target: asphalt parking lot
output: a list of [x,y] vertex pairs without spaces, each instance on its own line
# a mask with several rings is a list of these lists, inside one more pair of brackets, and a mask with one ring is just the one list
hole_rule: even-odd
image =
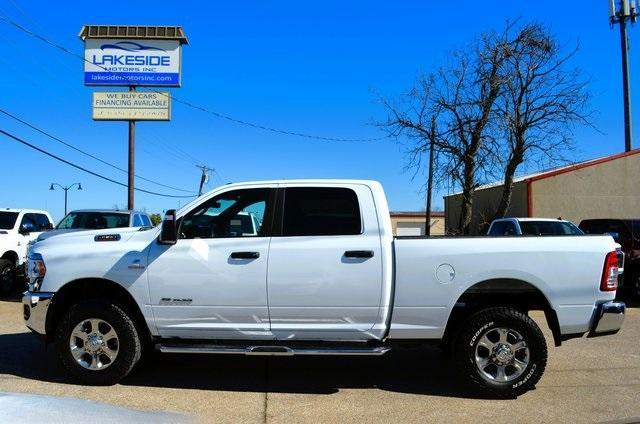
[[[640,308],[629,308],[623,330],[615,336],[568,341],[560,348],[550,348],[547,371],[535,390],[513,400],[491,400],[474,398],[456,381],[446,359],[436,347],[396,350],[381,358],[269,358],[218,356],[181,356],[157,355],[121,383],[111,387],[90,387],[75,385],[68,381],[56,361],[52,350],[45,351],[39,341],[28,332],[22,323],[21,304],[17,301],[0,301],[0,392],[40,394],[79,398],[146,411],[171,411],[199,421],[222,422],[361,422],[452,422],[488,420],[493,423],[534,422],[640,422]],[[552,345],[549,332],[544,328],[548,343]],[[533,315],[538,322],[542,315]]]

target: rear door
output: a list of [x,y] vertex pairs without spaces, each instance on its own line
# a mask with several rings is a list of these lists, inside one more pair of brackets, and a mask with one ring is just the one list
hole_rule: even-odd
[[382,266],[381,243],[375,206],[371,190],[365,185],[338,186],[329,184],[314,186],[290,185],[280,189],[274,236],[271,240],[268,269],[268,294],[271,329],[276,339],[367,339],[372,337],[367,333],[375,324],[380,314],[382,283]]

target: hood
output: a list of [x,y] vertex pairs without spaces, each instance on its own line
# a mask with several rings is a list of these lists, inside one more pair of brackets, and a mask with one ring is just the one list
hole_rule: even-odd
[[155,233],[154,228],[146,229],[142,229],[138,227],[127,227],[125,228],[117,228],[94,230],[52,230],[41,235],[46,236],[37,240],[37,246],[41,247],[56,244],[72,244],[95,243],[95,236],[106,235],[120,235],[120,242],[125,242],[137,234],[141,234],[142,239],[148,237],[153,238]]
[[55,230],[45,231],[38,236],[37,241],[41,241],[49,238],[55,236],[67,233],[81,231],[86,231],[88,230],[78,229],[59,229]]

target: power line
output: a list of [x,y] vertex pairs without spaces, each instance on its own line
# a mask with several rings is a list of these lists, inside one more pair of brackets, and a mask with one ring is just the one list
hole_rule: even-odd
[[[78,148],[51,134],[20,118],[12,114],[1,108],[0,109],[0,113],[5,115],[40,133],[55,141],[60,143],[82,154],[121,172],[127,173],[128,171],[110,163],[83,150]],[[193,191],[174,187],[160,183],[138,175],[136,173],[135,177],[153,184],[174,190],[189,193],[193,193]]]
[[[48,156],[84,172],[120,186],[127,187],[127,184],[122,183],[76,164],[49,152],[30,143],[0,128],[0,134],[2,134],[9,138]],[[162,197],[179,198],[192,198],[197,197],[194,195],[190,196],[178,195],[174,195],[159,193],[139,188],[135,188],[137,191]]]
[[[243,120],[200,106],[171,95],[171,99],[176,102],[210,115],[241,125],[269,132],[292,136],[324,141],[351,142],[367,142],[384,140],[390,137],[389,135],[381,137],[371,138],[339,138],[314,135],[295,131],[280,129]],[[28,29],[5,16],[0,15],[0,19],[30,36],[66,53],[80,59],[85,62],[91,63],[85,57],[74,52],[64,46],[52,41],[41,35]],[[105,67],[92,63],[92,65],[97,66],[106,71],[111,72]],[[150,90],[160,95],[165,95],[160,91]]]

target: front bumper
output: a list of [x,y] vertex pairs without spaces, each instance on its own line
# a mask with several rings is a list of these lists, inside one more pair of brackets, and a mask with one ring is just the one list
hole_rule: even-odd
[[592,323],[592,327],[587,337],[593,337],[613,334],[617,333],[620,329],[624,320],[626,305],[622,302],[609,301],[598,305]]
[[46,319],[49,306],[54,293],[46,292],[32,292],[28,291],[23,293],[23,299],[22,297],[24,319],[27,327],[36,333],[42,335],[46,335]]

